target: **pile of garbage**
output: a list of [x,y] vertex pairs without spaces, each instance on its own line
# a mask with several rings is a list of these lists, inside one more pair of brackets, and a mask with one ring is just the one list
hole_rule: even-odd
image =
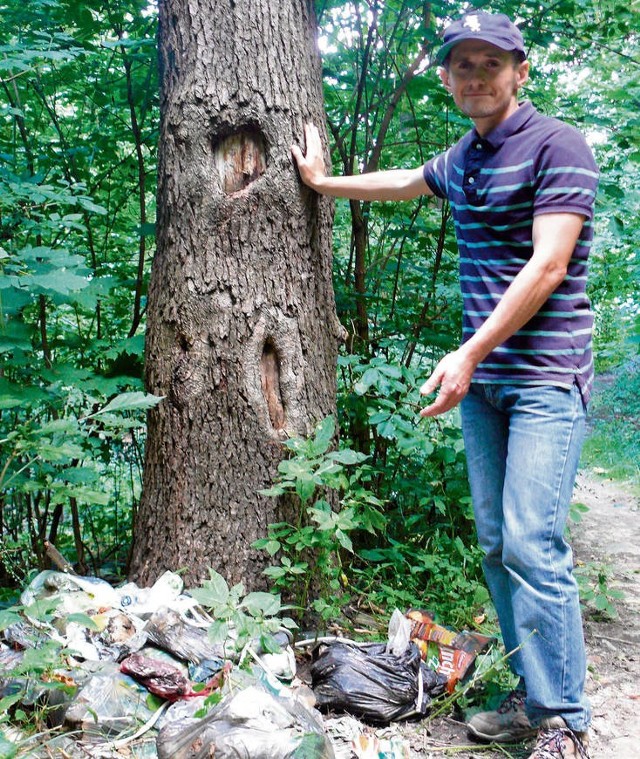
[[[209,633],[215,621],[184,588],[180,576],[168,571],[146,590],[131,582],[116,588],[104,580],[55,571],[40,572],[21,595],[21,612],[0,613],[0,712],[40,713],[46,720],[46,729],[35,735],[21,731],[18,720],[0,721],[0,756],[122,757],[190,759],[201,757],[261,759],[347,759],[351,757],[407,757],[409,748],[402,741],[373,739],[352,729],[347,739],[336,714],[347,714],[369,725],[387,725],[396,720],[419,719],[428,714],[433,698],[452,688],[468,673],[477,654],[491,645],[491,639],[474,633],[454,633],[436,624],[427,612],[416,610],[391,615],[387,642],[364,644],[341,638],[311,638],[295,642],[287,629],[274,633],[267,650],[255,639],[241,651],[213,641]],[[302,681],[296,671],[301,650],[311,658],[310,684]],[[45,616],[33,612],[37,607],[49,609]]]

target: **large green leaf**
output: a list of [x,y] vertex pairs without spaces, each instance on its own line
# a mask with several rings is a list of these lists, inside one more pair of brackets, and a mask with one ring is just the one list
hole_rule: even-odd
[[114,398],[102,408],[92,414],[93,417],[101,414],[137,410],[141,410],[151,408],[161,402],[163,398],[155,395],[138,391],[132,392],[122,393]]

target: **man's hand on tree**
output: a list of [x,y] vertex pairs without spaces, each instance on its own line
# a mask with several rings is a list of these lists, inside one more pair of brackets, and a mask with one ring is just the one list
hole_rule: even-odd
[[292,145],[291,150],[293,156],[297,163],[302,181],[307,185],[315,189],[321,180],[326,177],[326,172],[320,135],[317,127],[310,123],[305,125],[306,154],[304,154],[298,145]]

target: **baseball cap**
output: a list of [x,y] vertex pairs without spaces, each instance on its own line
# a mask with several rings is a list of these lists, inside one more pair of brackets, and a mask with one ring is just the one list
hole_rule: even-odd
[[465,40],[478,39],[494,45],[505,51],[519,52],[524,56],[524,41],[521,33],[517,26],[504,14],[492,14],[485,11],[476,11],[466,14],[459,19],[451,23],[445,30],[443,37],[443,44],[436,54],[436,62],[442,64],[454,46]]

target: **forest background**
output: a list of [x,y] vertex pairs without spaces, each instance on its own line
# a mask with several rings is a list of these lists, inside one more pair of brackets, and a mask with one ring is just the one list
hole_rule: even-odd
[[[127,575],[132,529],[141,490],[146,410],[159,400],[144,393],[143,370],[146,291],[153,252],[158,124],[157,7],[146,0],[13,0],[0,3],[0,578],[7,604],[34,571],[48,565],[44,542],[55,544],[80,573],[96,574],[115,582]],[[291,462],[281,470],[272,494],[296,490],[314,526],[274,525],[259,547],[271,556],[267,581],[276,590],[301,577],[299,602],[329,620],[350,601],[377,610],[428,604],[449,624],[468,627],[488,601],[476,546],[457,414],[418,422],[418,388],[438,359],[459,342],[461,316],[456,249],[448,206],[419,199],[412,204],[337,202],[334,229],[334,282],[338,314],[347,336],[338,360],[339,455],[331,450],[335,420],[321,420],[314,439],[290,442]],[[574,124],[586,134],[602,170],[589,287],[596,317],[595,346],[599,372],[626,366],[615,391],[620,412],[586,454],[639,484],[637,428],[624,424],[625,412],[637,411],[637,355],[640,342],[640,269],[637,243],[640,212],[640,110],[638,6],[636,0],[561,0],[540,2],[474,3],[517,19],[523,28],[533,73],[524,93],[542,112]],[[469,128],[468,121],[457,113],[430,63],[443,25],[469,5],[411,0],[318,0],[316,7],[334,171],[344,173],[417,165],[452,144]],[[320,558],[312,598],[305,552],[311,548]],[[341,511],[326,510],[325,491]]]

